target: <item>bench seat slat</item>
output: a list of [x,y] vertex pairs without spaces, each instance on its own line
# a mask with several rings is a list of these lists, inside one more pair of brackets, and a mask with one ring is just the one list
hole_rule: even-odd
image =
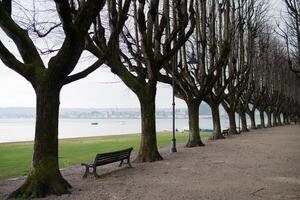
[[131,154],[127,153],[125,154],[120,154],[108,155],[110,156],[106,155],[106,156],[97,155],[95,160],[104,159],[109,158],[120,157],[121,156],[126,157],[130,155]]
[[114,155],[102,157],[103,156],[98,156],[94,159],[96,160],[109,158],[113,158],[117,157],[115,158],[120,157],[127,157],[131,154],[120,154],[118,155]]
[[131,152],[133,148],[130,148],[126,149],[118,151],[111,152],[99,154],[97,155],[101,156],[99,155],[104,156],[108,155],[119,154],[125,152]]
[[115,162],[125,160],[129,158],[130,157],[120,157],[116,158],[109,158],[98,160],[93,164],[100,165],[105,162],[110,161]]
[[128,158],[130,156],[115,156],[117,157],[103,158],[95,160],[96,165],[97,163],[101,163],[103,161],[110,160],[114,160],[118,161],[123,160]]

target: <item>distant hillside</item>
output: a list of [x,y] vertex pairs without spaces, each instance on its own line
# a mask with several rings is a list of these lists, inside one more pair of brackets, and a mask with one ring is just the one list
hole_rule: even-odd
[[9,107],[1,108],[0,106],[0,118],[35,118],[35,108],[29,107]]
[[[140,118],[140,112],[139,108],[60,108],[60,118],[117,118]],[[0,118],[4,119],[7,118],[35,118],[35,108],[31,107],[8,107],[4,108],[0,108]],[[172,108],[158,108],[156,114],[157,118],[172,118]],[[188,113],[186,108],[176,108],[176,117],[181,118],[188,118]],[[211,115],[211,111],[209,107],[206,103],[202,103],[200,107],[200,115]]]

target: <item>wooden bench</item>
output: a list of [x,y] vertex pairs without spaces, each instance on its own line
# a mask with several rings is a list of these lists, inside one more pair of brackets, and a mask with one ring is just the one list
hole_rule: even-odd
[[[98,175],[96,171],[96,167],[120,161],[119,167],[121,167],[125,160],[129,167],[133,167],[132,166],[130,162],[130,154],[133,149],[132,147],[130,148],[118,151],[105,153],[99,154],[97,154],[93,163],[81,163],[81,165],[86,167],[85,173],[83,176],[83,178],[85,178],[89,175],[93,175],[96,177],[98,177]],[[92,169],[92,171],[89,170]]]
[[224,129],[222,132],[222,134],[224,137],[229,135],[229,129]]

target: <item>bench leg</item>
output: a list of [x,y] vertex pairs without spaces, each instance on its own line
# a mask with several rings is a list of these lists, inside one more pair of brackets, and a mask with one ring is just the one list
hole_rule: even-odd
[[[85,172],[83,176],[83,178],[87,178],[88,175],[92,175],[97,178],[98,176],[99,178],[99,176],[96,171],[96,166],[91,167],[87,166],[85,166],[86,168]],[[92,168],[92,172],[90,172],[90,168]]]
[[87,178],[87,177],[90,172],[89,171],[89,167],[87,166],[85,166],[86,168],[85,172],[83,176],[83,178]]
[[121,167],[124,161],[122,159],[119,165],[119,167]]
[[130,168],[133,168],[130,162],[130,158],[128,158],[127,163]]
[[100,176],[98,175],[96,170],[96,166],[94,166],[93,169],[92,175],[97,178]]

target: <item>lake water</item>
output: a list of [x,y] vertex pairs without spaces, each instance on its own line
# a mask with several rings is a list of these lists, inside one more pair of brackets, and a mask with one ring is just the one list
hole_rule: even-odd
[[[140,119],[60,119],[59,124],[59,138],[67,138],[84,137],[93,136],[114,135],[134,133],[140,133]],[[0,143],[10,142],[25,141],[32,141],[34,137],[35,119],[0,119]],[[172,119],[157,119],[156,122],[157,131],[172,130]],[[205,129],[213,129],[212,120],[210,116],[200,116],[200,128]],[[179,130],[188,129],[188,119],[176,119],[176,128]],[[222,118],[221,122],[222,128],[228,128],[228,121],[226,118]],[[90,123],[98,123],[98,125],[93,125]]]

